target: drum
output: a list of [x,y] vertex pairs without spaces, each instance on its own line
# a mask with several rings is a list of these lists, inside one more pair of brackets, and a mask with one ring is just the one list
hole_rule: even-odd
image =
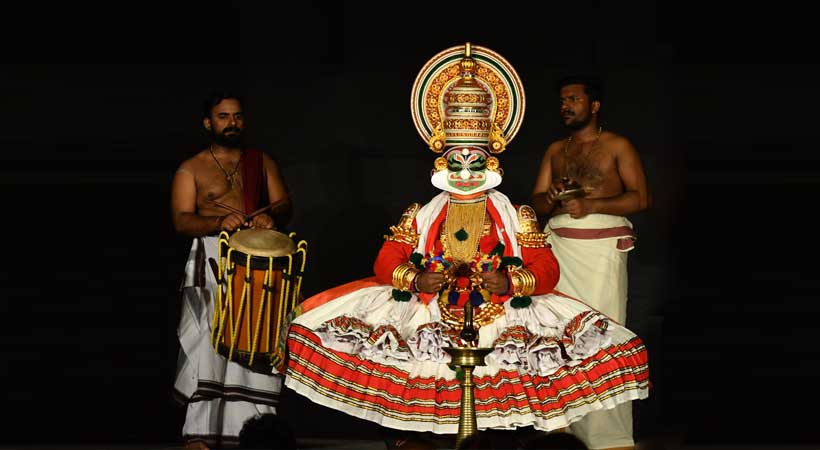
[[296,244],[293,239],[294,233],[287,235],[277,231],[261,229],[244,229],[229,235],[226,231],[220,234],[219,241],[217,286],[212,332],[212,340],[215,350],[230,360],[258,372],[270,374],[273,367],[282,374],[285,364],[285,342],[288,316],[301,300],[300,288],[307,255],[307,245],[304,240]]

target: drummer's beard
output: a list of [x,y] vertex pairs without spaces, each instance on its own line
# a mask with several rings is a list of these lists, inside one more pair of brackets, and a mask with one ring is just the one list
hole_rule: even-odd
[[210,138],[215,143],[227,147],[239,147],[242,142],[242,130],[237,127],[227,127],[219,132],[211,129],[210,134]]

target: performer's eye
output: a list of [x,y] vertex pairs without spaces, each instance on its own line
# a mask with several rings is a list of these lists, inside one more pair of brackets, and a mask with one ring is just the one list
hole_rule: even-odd
[[481,170],[485,168],[486,166],[486,160],[482,159],[479,160],[474,162],[469,165],[469,169],[474,170]]

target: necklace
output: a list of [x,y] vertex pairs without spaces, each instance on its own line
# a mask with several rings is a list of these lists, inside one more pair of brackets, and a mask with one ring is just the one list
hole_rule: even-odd
[[232,172],[229,174],[221,164],[216,157],[212,149],[212,145],[209,145],[209,151],[214,160],[226,177],[226,179],[228,184],[228,188],[230,191],[233,187],[233,178],[236,174],[240,167],[243,155],[241,152],[240,157],[236,164],[236,165]]
[[484,226],[486,210],[486,195],[482,197],[465,201],[459,201],[451,198],[448,207],[447,215],[445,220],[446,238],[446,250],[458,263],[467,263],[473,259],[477,251]]
[[[565,145],[563,149],[564,161],[564,175],[561,180],[566,184],[572,181],[578,182],[578,180],[573,180],[579,175],[575,174],[570,175],[570,166],[568,150],[570,144],[572,140],[572,134],[567,139]],[[599,142],[600,137],[602,133],[602,127],[600,125],[595,139],[592,144],[592,148],[588,155],[590,155],[596,150]]]
[[[599,140],[602,133],[602,126],[599,126],[599,128],[595,139],[592,145],[593,150],[595,148]],[[567,139],[564,148],[564,153],[565,159],[568,155],[568,149],[570,144],[572,140],[572,135],[570,135]]]

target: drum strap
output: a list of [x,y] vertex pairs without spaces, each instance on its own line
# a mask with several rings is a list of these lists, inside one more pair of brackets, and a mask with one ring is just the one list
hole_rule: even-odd
[[265,189],[265,174],[262,153],[259,149],[250,148],[245,150],[243,158],[242,167],[244,206],[246,214],[250,214],[256,210],[260,206],[260,201],[267,197],[267,189]]
[[298,278],[297,277],[301,275],[301,272],[293,273],[282,272],[282,279],[291,282],[289,281],[294,281]]
[[[283,271],[281,274],[282,281],[295,282],[301,274],[301,272],[291,274]],[[271,292],[276,293],[277,289],[273,286],[268,284],[263,284],[261,289],[265,292]],[[247,283],[252,280],[246,278]]]
[[208,261],[212,270],[214,277],[219,285],[223,284],[223,280],[219,278],[219,270],[217,261],[213,258],[209,258]]

